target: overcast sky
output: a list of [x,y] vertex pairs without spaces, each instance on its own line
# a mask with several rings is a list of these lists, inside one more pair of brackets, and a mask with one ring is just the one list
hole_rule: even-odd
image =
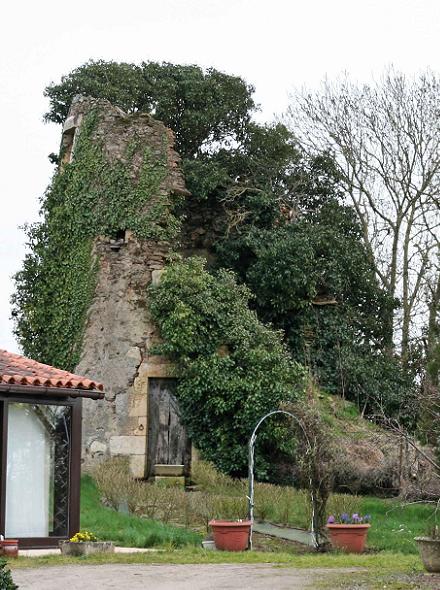
[[269,120],[286,109],[288,94],[295,86],[316,85],[326,74],[331,77],[345,70],[358,79],[367,80],[379,76],[384,67],[391,63],[404,72],[413,73],[429,67],[440,72],[440,2],[436,0],[183,0],[94,0],[70,2],[43,0],[17,0],[3,4],[0,28],[0,114],[1,118],[0,151],[2,199],[0,242],[0,347],[13,351],[20,350],[12,335],[9,299],[13,289],[11,277],[20,267],[25,252],[24,235],[19,226],[38,219],[39,199],[50,179],[53,169],[46,156],[59,149],[60,127],[41,122],[48,105],[42,94],[45,86],[91,58],[135,62],[154,60],[214,67],[241,76],[256,86],[256,98],[262,108],[261,117]]

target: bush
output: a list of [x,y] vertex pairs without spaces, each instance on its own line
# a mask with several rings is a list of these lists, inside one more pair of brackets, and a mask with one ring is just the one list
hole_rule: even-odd
[[330,496],[327,505],[327,511],[328,515],[333,515],[337,518],[341,515],[345,513],[350,515],[361,512],[361,508],[363,500],[360,496],[348,494],[334,494]]
[[247,483],[242,480],[233,478],[217,470],[212,462],[205,461],[196,461],[192,463],[191,470],[192,479],[200,488],[206,492],[210,492],[218,494],[225,493],[229,495],[242,493]]
[[[234,274],[223,269],[212,275],[205,269],[206,260],[194,257],[186,260],[177,260],[165,269],[160,284],[149,287],[151,315],[159,327],[163,343],[155,351],[169,357],[176,364],[178,380],[176,395],[180,403],[181,416],[191,439],[206,459],[211,461],[223,472],[236,476],[245,475],[247,467],[247,442],[257,421],[268,412],[279,408],[282,403],[296,400],[304,391],[304,370],[290,357],[279,333],[262,324],[249,306],[251,295],[246,286],[238,285]],[[293,442],[285,421],[278,419],[276,427],[263,429],[259,435],[260,451],[257,456],[256,472],[262,480],[270,477],[278,458],[292,456]]]
[[139,493],[138,489],[140,484],[131,475],[129,469],[128,459],[124,457],[114,457],[99,464],[95,469],[93,475],[104,502],[116,510],[120,509],[121,505],[126,504],[130,512],[134,511]]
[[11,572],[7,566],[7,562],[4,558],[0,558],[0,590],[17,590],[18,586],[14,583],[12,577]]
[[187,500],[185,491],[177,487],[168,487],[137,480],[130,473],[127,459],[123,457],[114,457],[100,464],[94,471],[95,480],[103,501],[117,511],[123,504],[128,507],[129,512],[142,517],[161,521],[165,523],[181,520],[179,515],[187,513]]

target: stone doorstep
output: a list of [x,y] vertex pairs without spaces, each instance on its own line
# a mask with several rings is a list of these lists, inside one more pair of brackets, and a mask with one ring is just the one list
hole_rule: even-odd
[[[55,548],[47,549],[19,549],[19,557],[40,557],[52,555],[57,555],[61,556],[60,550]],[[140,553],[151,553],[158,552],[158,549],[150,548],[119,547],[115,547],[115,553],[123,554]]]
[[185,467],[184,465],[160,464],[154,464],[154,472],[155,476],[162,476],[167,477],[165,476],[176,477],[183,476]]

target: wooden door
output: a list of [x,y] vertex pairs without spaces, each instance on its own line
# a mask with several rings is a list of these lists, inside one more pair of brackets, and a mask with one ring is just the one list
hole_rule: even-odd
[[181,423],[178,403],[174,395],[176,380],[168,378],[149,378],[148,393],[149,406],[148,413],[149,418],[148,465],[149,476],[154,475],[154,465],[158,464],[173,465],[185,465],[185,472],[189,471],[190,452],[190,444],[184,428]]

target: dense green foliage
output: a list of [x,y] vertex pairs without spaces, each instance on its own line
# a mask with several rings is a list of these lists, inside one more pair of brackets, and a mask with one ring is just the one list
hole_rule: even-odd
[[[163,159],[154,159],[144,145],[129,145],[125,161],[110,162],[103,153],[102,144],[92,136],[100,113],[94,111],[87,116],[75,147],[75,159],[57,170],[42,202],[43,222],[28,228],[30,252],[26,256],[22,269],[16,276],[16,290],[13,301],[16,320],[16,332],[25,353],[35,359],[70,370],[77,364],[80,354],[85,317],[95,287],[97,267],[92,258],[92,240],[99,235],[111,236],[120,229],[129,229],[142,239],[172,239],[180,229],[179,219],[172,214],[175,200],[159,194],[158,188],[166,173],[165,145]],[[131,177],[132,162],[141,153],[142,163],[137,180]]]
[[296,221],[268,229],[249,228],[244,234],[222,244],[219,250],[221,264],[233,267],[256,296],[255,306],[261,318],[284,331],[290,349],[297,360],[310,368],[319,383],[332,393],[340,393],[357,403],[360,408],[375,411],[383,408],[390,413],[397,411],[411,392],[411,383],[395,359],[385,354],[386,331],[384,318],[395,304],[379,286],[361,239],[361,231],[351,208],[339,204],[336,199],[327,198],[324,203],[299,215]]
[[[174,131],[187,186],[193,195],[183,204],[183,216],[175,217],[171,202],[163,202],[141,215],[139,205],[154,192],[163,171],[161,162],[152,162],[148,153],[144,153],[144,172],[138,184],[133,185],[122,164],[110,168],[100,154],[100,146],[87,145],[87,133],[81,133],[81,143],[75,151],[75,159],[62,174],[57,173],[43,203],[43,224],[29,228],[30,252],[18,277],[15,299],[17,333],[27,355],[71,369],[78,360],[85,314],[93,289],[96,272],[91,259],[92,237],[122,229],[133,229],[140,238],[175,237],[182,221],[187,238],[195,228],[191,225],[194,211],[204,219],[204,231],[211,241],[207,246],[217,269],[232,269],[238,278],[255,296],[248,301],[260,320],[282,330],[292,357],[309,368],[321,387],[355,401],[361,410],[397,412],[412,393],[412,378],[386,350],[384,319],[396,305],[377,284],[371,260],[362,244],[361,229],[351,209],[345,205],[335,164],[328,153],[310,159],[301,152],[288,129],[282,123],[261,125],[250,120],[255,107],[252,87],[240,78],[209,69],[152,62],[139,64],[91,61],[79,67],[45,90],[51,105],[45,119],[59,123],[65,119],[72,98],[79,93],[107,99],[128,112],[145,111],[164,121]],[[200,350],[202,362],[190,366],[209,383],[221,374],[234,381],[234,370],[228,368],[233,355],[210,357]],[[201,400],[194,388],[194,400],[187,391],[189,409]],[[186,356],[183,348],[169,351],[174,356]],[[183,322],[179,328],[182,339],[188,337]],[[210,329],[198,338],[210,342]],[[216,280],[225,281],[228,273],[218,275]],[[239,459],[228,464],[242,467]]]
[[401,369],[399,361],[386,353],[386,316],[397,305],[378,284],[372,265],[362,241],[361,228],[352,209],[344,204],[334,163],[326,153],[310,161],[300,153],[283,124],[265,127],[249,125],[244,140],[232,149],[220,149],[186,164],[187,177],[190,181],[193,193],[201,202],[199,206],[215,212],[213,217],[218,232],[213,246],[217,267],[232,268],[256,296],[252,304],[262,320],[282,329],[294,358],[308,366],[321,386],[355,401],[362,410],[396,412],[406,405],[412,390],[411,375]]
[[[249,306],[250,292],[246,287],[237,285],[234,275],[226,270],[219,270],[215,275],[206,271],[204,261],[198,257],[182,261],[177,261],[166,269],[159,286],[150,287],[150,310],[160,329],[164,342],[159,349],[177,363],[179,380],[176,394],[181,403],[182,417],[191,439],[204,456],[225,472],[237,475],[245,473],[247,464],[247,441],[258,419],[267,412],[277,408],[281,403],[297,399],[303,388],[303,370],[290,357],[278,334],[261,323]],[[290,449],[291,436],[286,436],[286,427],[280,422],[269,431],[262,432],[260,439],[262,446],[257,467],[260,477],[267,477],[276,457]]]
[[0,588],[3,590],[17,590],[18,586],[14,583],[12,577],[11,572],[7,566],[7,562],[6,559],[0,558]]
[[241,137],[250,119],[250,113],[256,108],[252,96],[253,88],[245,83],[241,78],[225,74],[212,68],[204,71],[200,67],[192,65],[185,66],[166,63],[144,62],[139,65],[134,64],[99,61],[90,61],[62,77],[59,84],[52,84],[46,88],[45,95],[50,99],[50,110],[45,116],[46,120],[61,123],[65,120],[73,97],[79,94],[107,99],[127,112],[141,111],[151,113],[174,131],[176,138],[176,148],[183,158],[193,157],[205,146],[211,143],[235,140]]

